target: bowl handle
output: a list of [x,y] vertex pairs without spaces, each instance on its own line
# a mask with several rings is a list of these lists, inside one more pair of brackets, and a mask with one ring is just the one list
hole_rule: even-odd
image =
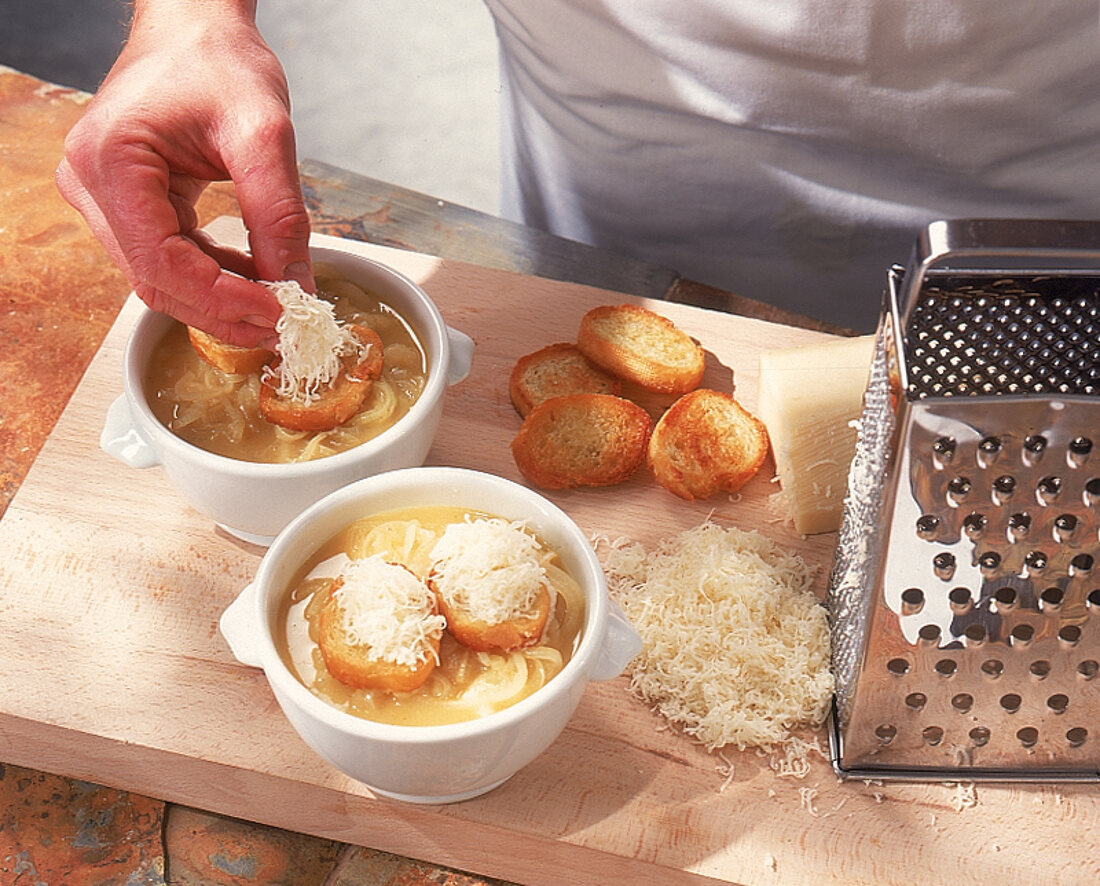
[[464,380],[468,375],[471,369],[475,344],[472,338],[463,332],[447,327],[447,332],[450,350],[450,358],[447,370],[447,380],[448,386],[456,384]]
[[641,650],[643,641],[618,604],[613,600],[608,600],[608,623],[603,648],[590,673],[590,679],[596,681],[609,680],[619,675],[630,662]]
[[152,447],[136,428],[125,394],[118,396],[108,409],[100,439],[101,449],[131,467],[138,468],[146,468],[159,464],[159,458]]
[[251,618],[255,585],[250,583],[224,611],[219,620],[219,629],[235,658],[244,665],[259,668],[263,666],[259,650],[253,641],[256,631]]

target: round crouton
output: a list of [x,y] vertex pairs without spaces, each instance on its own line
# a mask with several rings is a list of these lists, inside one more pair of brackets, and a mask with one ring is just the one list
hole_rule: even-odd
[[535,406],[550,398],[578,393],[600,393],[617,395],[621,393],[622,384],[619,379],[603,371],[588,360],[573,343],[562,342],[550,345],[520,358],[512,369],[509,388],[512,403],[520,415],[526,417]]
[[528,482],[545,489],[561,489],[585,486],[608,486],[627,480],[643,462],[653,422],[645,410],[627,399],[605,394],[574,394],[546,400],[529,413],[511,446],[516,465]]
[[701,347],[670,320],[639,305],[624,304],[598,307],[584,314],[578,333],[577,347],[586,357],[604,370],[651,391],[676,395],[686,393],[699,385],[705,370],[705,356]]
[[[343,424],[357,413],[370,393],[375,379],[381,376],[384,363],[383,343],[375,330],[363,325],[349,325],[356,338],[367,345],[360,357],[348,356],[343,359],[343,370],[326,390],[322,391],[318,398],[310,402],[280,395],[269,381],[265,380],[260,389],[259,406],[262,415],[267,421],[288,429],[302,431],[326,431]],[[273,372],[278,370],[279,363],[278,358],[270,364]]]
[[657,422],[649,442],[647,462],[659,484],[680,497],[689,500],[709,498],[720,491],[735,492],[758,472],[768,452],[768,438],[764,424],[744,409],[731,395],[707,389],[698,389],[679,398]]
[[193,348],[204,361],[220,371],[231,374],[249,374],[257,372],[273,357],[273,352],[263,348],[249,348],[227,343],[201,330],[188,326],[187,330],[189,339]]

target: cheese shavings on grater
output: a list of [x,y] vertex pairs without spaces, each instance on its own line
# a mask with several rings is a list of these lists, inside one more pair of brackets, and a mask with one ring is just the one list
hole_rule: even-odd
[[1100,222],[937,222],[922,234],[909,267],[892,269],[860,426],[828,600],[837,686],[832,731],[834,765],[841,777],[923,780],[1100,781]]

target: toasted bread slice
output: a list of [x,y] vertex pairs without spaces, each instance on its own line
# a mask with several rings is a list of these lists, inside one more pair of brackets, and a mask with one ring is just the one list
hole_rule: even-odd
[[511,372],[509,389],[512,402],[518,413],[525,418],[537,404],[553,397],[579,393],[599,393],[620,395],[622,382],[594,365],[571,343],[563,342],[550,345],[520,358]]
[[647,443],[652,429],[652,420],[646,411],[629,400],[608,394],[572,394],[544,401],[530,412],[512,443],[513,457],[521,473],[534,485],[547,489],[613,485],[627,479],[644,462]]
[[273,352],[264,348],[247,348],[225,342],[201,330],[188,326],[187,330],[189,339],[193,348],[206,363],[223,372],[233,374],[249,374],[257,372],[273,357]]
[[701,381],[705,367],[705,357],[702,348],[670,320],[636,304],[597,307],[584,314],[578,333],[577,347],[591,361],[605,370],[649,390],[661,393],[678,395],[694,389]]
[[[303,431],[320,431],[329,430],[343,424],[356,414],[370,393],[374,380],[381,376],[384,363],[383,343],[372,328],[361,325],[351,325],[351,329],[359,340],[369,345],[356,363],[354,357],[344,357],[344,369],[330,386],[318,399],[308,403],[280,395],[271,384],[265,381],[260,390],[259,405],[261,413],[267,421],[289,429]],[[270,364],[273,371],[278,370],[278,359]]]
[[534,645],[541,637],[550,613],[550,596],[546,586],[541,587],[534,610],[530,613],[497,623],[491,623],[474,618],[468,613],[457,607],[451,605],[435,586],[433,579],[429,577],[428,584],[436,594],[439,611],[447,619],[447,629],[457,642],[475,651],[483,652],[494,651],[509,651]]
[[768,452],[768,438],[764,424],[748,412],[730,395],[707,389],[698,389],[679,398],[657,422],[649,442],[647,462],[659,484],[680,497],[689,500],[709,498],[720,491],[735,492],[758,472]]
[[[349,642],[345,624],[346,614],[335,592],[342,586],[343,577],[332,579],[328,589],[319,592],[328,594],[317,617],[318,643],[327,671],[341,683],[355,689],[378,689],[393,692],[410,692],[422,685],[436,667],[439,659],[440,635],[425,637],[429,653],[412,665],[376,656],[370,644]],[[429,614],[434,615],[438,612],[433,594],[428,596],[433,608]]]

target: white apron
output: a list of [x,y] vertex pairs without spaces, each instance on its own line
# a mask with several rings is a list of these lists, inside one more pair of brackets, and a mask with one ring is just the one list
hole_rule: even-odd
[[498,25],[503,73],[503,208],[506,215],[565,236],[631,254],[722,288],[856,328],[870,328],[878,315],[886,269],[907,259],[918,229],[935,217],[1100,217],[1100,22],[1096,0],[656,0],[486,0]]

